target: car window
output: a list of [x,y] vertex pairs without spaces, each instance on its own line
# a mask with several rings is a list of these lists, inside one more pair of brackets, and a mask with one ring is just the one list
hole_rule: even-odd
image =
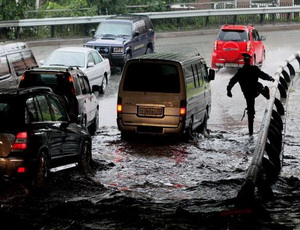
[[95,65],[95,61],[92,54],[90,52],[88,55],[88,63],[94,63]]
[[76,66],[85,68],[85,57],[84,53],[67,51],[55,51],[51,53],[51,54],[46,60],[44,65],[48,65],[53,66],[57,65],[72,66]]
[[40,111],[41,117],[43,121],[52,121],[51,113],[46,97],[41,95],[42,96],[37,96],[36,99],[37,100],[39,109],[38,110]]
[[174,93],[180,93],[180,87],[179,74],[176,66],[167,64],[138,63],[131,63],[128,67],[124,81],[123,91],[134,91],[151,92]]
[[79,83],[81,88],[82,94],[86,94],[91,93],[91,91],[89,85],[87,81],[88,80],[83,77],[79,77]]
[[0,75],[1,77],[7,75],[11,74],[10,73],[10,70],[8,65],[8,61],[6,57],[7,56],[4,56],[0,57]]
[[50,107],[53,115],[52,119],[55,121],[67,121],[67,115],[66,111],[63,106],[59,99],[53,96],[49,96]]
[[25,117],[26,123],[36,122],[40,121],[44,121],[43,120],[39,105],[38,104],[37,99],[33,97],[29,97],[26,101],[27,113],[26,112]]
[[114,36],[123,35],[131,36],[132,34],[132,24],[129,22],[124,22],[108,21],[105,21],[101,22],[95,34],[96,35],[116,35]]
[[245,30],[222,30],[219,32],[218,39],[218,40],[225,41],[248,41],[249,39]]
[[101,63],[102,62],[102,58],[100,56],[97,52],[92,52],[92,55],[95,61],[95,64]]
[[27,52],[22,52],[8,55],[9,58],[12,62],[14,68],[18,76],[21,76],[23,73],[27,68],[28,67],[37,65],[36,61],[35,60],[31,51],[25,51]]
[[140,20],[134,23],[134,31],[138,31],[141,35],[142,34],[146,33],[146,29],[145,22],[144,20]]
[[258,41],[259,39],[259,35],[257,31],[256,30],[252,30],[252,34],[253,38],[254,41]]

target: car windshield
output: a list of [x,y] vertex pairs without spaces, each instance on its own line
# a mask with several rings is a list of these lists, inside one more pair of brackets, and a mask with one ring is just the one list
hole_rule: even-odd
[[222,30],[219,32],[218,39],[218,40],[223,41],[248,41],[249,39],[248,35],[247,34],[246,30]]
[[83,68],[85,68],[85,57],[84,53],[80,52],[64,51],[54,51],[47,59],[43,65],[52,66],[76,66]]
[[176,66],[168,64],[139,63],[132,63],[128,67],[125,78],[124,83],[124,91],[133,91],[150,92],[173,93],[180,93],[180,83],[178,70]]
[[109,35],[116,36],[132,36],[132,24],[127,22],[125,22],[103,21],[99,26],[95,34],[97,36]]

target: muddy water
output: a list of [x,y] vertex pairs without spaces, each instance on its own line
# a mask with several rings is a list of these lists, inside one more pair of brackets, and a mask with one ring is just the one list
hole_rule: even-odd
[[[257,109],[253,139],[249,138],[247,132],[246,119],[241,120],[245,105],[240,90],[237,86],[232,90],[233,98],[227,98],[225,87],[234,72],[230,70],[222,70],[217,73],[216,80],[212,82],[213,97],[212,112],[208,124],[210,131],[208,136],[198,135],[196,139],[190,141],[168,138],[156,138],[145,136],[137,137],[130,141],[123,141],[117,128],[115,106],[117,89],[120,75],[113,75],[106,96],[98,96],[100,105],[100,128],[97,135],[93,137],[93,155],[94,159],[93,174],[84,175],[76,169],[61,172],[51,175],[50,181],[46,190],[36,193],[28,192],[22,185],[1,183],[0,202],[0,229],[153,229],[300,229],[299,180],[299,139],[299,96],[300,82],[296,80],[290,95],[283,169],[279,180],[272,188],[275,197],[261,201],[255,200],[250,208],[237,206],[236,196],[244,181],[246,171],[252,158],[252,154],[266,101],[263,97],[258,97],[256,105]],[[282,49],[280,42],[274,41],[274,35],[270,31],[267,35],[268,55],[262,70],[272,74],[282,59],[286,58],[294,52],[293,32],[282,33],[286,40],[291,39],[286,48]],[[190,41],[185,43],[184,50],[188,52],[195,50],[195,44],[199,44],[199,48],[209,62],[211,36],[203,37],[184,37]],[[157,40],[157,52],[172,48],[176,53],[181,47],[182,38]]]

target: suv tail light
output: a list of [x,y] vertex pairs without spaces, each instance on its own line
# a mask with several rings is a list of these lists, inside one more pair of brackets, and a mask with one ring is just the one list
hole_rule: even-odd
[[28,136],[27,132],[19,132],[16,136],[16,138],[13,145],[12,149],[15,150],[23,150],[27,148],[27,144]]
[[217,48],[218,45],[218,42],[216,40],[214,43],[214,50],[217,50],[218,46]]
[[249,52],[251,48],[251,44],[252,43],[248,42],[247,43],[246,51]]
[[122,105],[122,98],[120,97],[118,97],[117,102],[117,112],[118,114],[122,113],[123,108]]

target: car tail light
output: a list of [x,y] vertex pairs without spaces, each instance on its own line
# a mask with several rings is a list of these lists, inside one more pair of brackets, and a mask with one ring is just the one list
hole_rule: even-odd
[[249,42],[247,42],[247,46],[246,51],[249,52],[251,48],[251,43]]
[[217,50],[218,46],[218,42],[216,40],[214,43],[214,50]]
[[12,148],[14,149],[12,150],[22,150],[27,148],[27,144],[28,136],[27,132],[21,132],[17,134]]
[[23,81],[25,77],[25,75],[24,73],[21,77],[20,81]]
[[17,172],[20,173],[26,173],[27,172],[27,168],[25,167],[18,167]]
[[69,75],[68,81],[71,83],[73,83],[73,79],[71,75]]
[[122,98],[120,97],[118,97],[117,104],[117,113],[122,113],[123,108],[122,105]]
[[187,109],[186,111],[186,101],[184,100],[183,99],[180,103],[180,108],[179,112],[181,117],[185,117]]

